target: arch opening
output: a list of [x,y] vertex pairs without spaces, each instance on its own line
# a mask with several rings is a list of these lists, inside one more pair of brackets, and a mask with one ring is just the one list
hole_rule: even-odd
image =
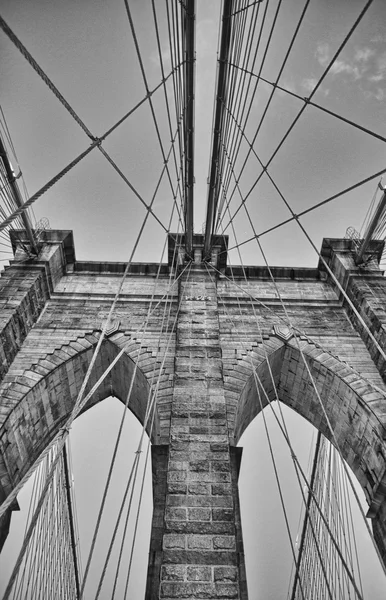
[[[382,487],[386,468],[386,429],[377,410],[378,402],[366,403],[366,395],[375,391],[358,375],[357,380],[353,382],[352,371],[344,367],[340,361],[328,355],[329,366],[314,358],[308,344],[303,344],[303,351],[310,371],[319,394],[318,398],[299,350],[295,345],[284,344],[268,355],[269,365],[266,359],[255,366],[256,376],[252,373],[247,380],[240,396],[235,426],[236,443],[257,414],[271,402],[276,402],[276,396],[282,403],[295,411],[324,435],[330,442],[339,447],[343,457],[356,477],[364,492],[369,506],[374,502],[378,489]],[[333,438],[330,425],[334,433]]]
[[[67,420],[72,410],[93,354],[94,348],[90,348],[76,354],[68,360],[63,361],[43,376],[28,389],[24,388],[24,393],[9,411],[0,430],[0,454],[7,476],[2,477],[2,492],[4,499],[34,464],[44,450]],[[142,425],[144,422],[150,387],[146,377],[130,356],[123,354],[85,406],[83,412],[87,412],[94,405],[111,396],[125,403],[133,375],[134,381],[128,407]],[[90,390],[118,354],[120,348],[109,340],[105,340],[102,345],[87,386],[85,394]],[[152,442],[156,442],[159,434],[159,422],[157,408],[151,433],[149,423],[146,429],[150,433]]]
[[[248,426],[239,441],[243,448],[239,485],[240,501],[249,596],[249,600],[257,600],[264,597],[287,597],[294,562],[272,463],[261,411]],[[281,487],[290,528],[292,541],[295,546],[300,537],[301,528],[300,513],[303,502],[299,485],[297,481],[289,449],[278,427],[270,408],[266,406],[264,413],[272,444]],[[368,535],[355,500],[351,499],[358,545],[358,551],[365,596],[380,600],[384,597],[385,577],[374,548]],[[304,471],[309,474],[308,468],[313,452],[317,430],[308,421],[283,403],[282,408],[292,446]],[[362,506],[366,505],[365,495],[359,483],[355,481],[356,490],[362,501]]]
[[[116,437],[121,420],[123,407],[117,398],[109,397],[104,401],[93,405],[93,410],[85,412],[76,419],[70,434],[72,452],[73,478],[78,516],[80,549],[84,567],[87,558]],[[133,414],[127,413],[125,420],[120,447],[101,526],[86,588],[87,595],[94,596],[102,570],[115,521],[142,430],[142,426]],[[147,560],[150,536],[152,508],[151,463],[147,465],[135,550],[130,577],[129,592],[134,597],[143,597],[146,581]],[[22,542],[32,487],[32,477],[19,496],[20,512],[13,516],[10,534],[5,544],[0,561],[2,575],[0,589],[0,597],[4,590]],[[123,595],[135,518],[138,504],[139,492],[145,459],[145,450],[141,455],[138,479],[135,490],[120,575],[117,588],[118,595]],[[118,547],[122,537],[124,514],[104,582],[102,592],[112,589],[117,561]],[[148,436],[144,440],[143,447],[146,451]]]

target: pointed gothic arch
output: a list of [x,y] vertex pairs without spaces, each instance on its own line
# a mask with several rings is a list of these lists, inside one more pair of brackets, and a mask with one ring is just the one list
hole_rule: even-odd
[[[380,409],[386,400],[385,395],[378,386],[374,387],[371,382],[330,354],[318,350],[307,341],[303,340],[299,345],[305,357],[326,413],[334,432],[335,438],[343,457],[360,483],[369,505],[368,517],[372,517],[374,534],[382,555],[386,557],[384,518],[386,511],[385,491],[386,487],[386,429]],[[242,434],[255,417],[272,402],[276,400],[276,388],[278,399],[307,420],[332,443],[336,445],[319,400],[313,386],[296,342],[292,340],[287,343],[275,344],[275,347],[267,348],[267,357],[254,362],[255,375],[252,370],[246,379],[240,395],[235,424],[235,440],[239,440]],[[383,387],[381,378],[377,384]]]
[[[56,360],[49,369],[46,361],[46,373],[41,372],[39,363],[30,366],[30,371],[4,382],[2,391],[15,401],[10,405],[0,429],[0,457],[8,477],[2,477],[3,494],[7,496],[37,459],[67,420],[71,413],[95,349],[95,344],[88,348],[77,351],[69,358],[56,353]],[[83,413],[107,397],[115,396],[125,404],[132,380],[134,376],[133,387],[128,407],[143,425],[150,389],[150,384],[142,370],[128,354],[124,353],[111,370],[85,406]],[[120,352],[120,346],[107,338],[102,344],[84,394],[86,395]],[[159,434],[159,420],[156,412],[152,431],[147,425],[147,431],[154,443]]]

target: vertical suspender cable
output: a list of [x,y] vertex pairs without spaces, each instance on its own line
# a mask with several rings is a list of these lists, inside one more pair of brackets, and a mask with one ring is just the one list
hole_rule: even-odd
[[191,257],[193,246],[193,202],[194,180],[194,82],[195,46],[195,0],[187,0],[184,15],[184,32],[183,39],[185,56],[184,69],[184,101],[185,105],[184,116],[185,172],[185,243],[187,255]]
[[318,431],[311,475],[306,508],[300,542],[294,579],[292,591],[291,600],[295,600],[296,593],[299,577],[299,571],[302,561],[307,529],[309,518],[311,502],[312,502],[316,473],[320,449],[321,435],[320,431]]
[[204,244],[204,257],[209,256],[213,231],[215,222],[218,199],[217,189],[218,177],[218,164],[221,142],[221,127],[224,116],[224,98],[226,97],[227,89],[228,68],[227,64],[229,57],[232,22],[231,17],[233,5],[233,0],[224,0],[223,11],[223,20],[220,49],[219,64],[216,98],[216,108],[214,120],[211,162],[209,181],[206,221]]

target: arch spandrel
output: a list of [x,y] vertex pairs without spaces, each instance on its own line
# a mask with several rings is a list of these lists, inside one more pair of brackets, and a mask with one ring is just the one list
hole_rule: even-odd
[[[1,484],[6,496],[39,457],[42,452],[66,422],[70,415],[94,352],[96,342],[100,334],[95,332],[86,339],[70,342],[65,352],[64,345],[50,354],[45,354],[38,359],[24,348],[15,361],[0,386],[0,392],[2,399],[2,409],[0,429],[0,453],[5,472],[1,474]],[[160,370],[161,363],[149,352],[140,350],[140,345],[133,342],[133,347],[129,347],[117,362],[88,402],[82,412],[86,411],[99,402],[112,395],[125,402],[130,388],[132,378],[134,373],[134,382],[129,404],[129,408],[143,425],[151,384],[151,380],[154,368]],[[86,395],[117,356],[123,345],[127,343],[128,338],[120,333],[116,334],[103,342],[86,388]],[[168,419],[168,405],[163,404],[162,400],[170,397],[167,386],[170,386],[169,375],[163,372],[161,379],[164,385],[160,393],[159,405],[156,412],[151,437],[153,443],[161,443],[161,435],[165,433],[165,423]],[[148,370],[148,375],[144,372],[142,365]]]

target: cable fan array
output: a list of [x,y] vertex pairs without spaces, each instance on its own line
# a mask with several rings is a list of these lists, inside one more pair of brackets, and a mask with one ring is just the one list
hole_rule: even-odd
[[[24,201],[22,198],[28,198],[28,193],[19,165],[17,174],[14,171],[12,165],[8,157],[9,153],[18,164],[16,153],[3,111],[0,106],[0,216],[2,221],[11,215]],[[0,232],[0,264],[9,261],[13,256],[10,240],[10,230],[25,230],[31,221],[31,215],[26,212],[17,216],[16,219]],[[27,244],[23,238],[20,242],[28,258],[31,252],[31,244]],[[22,195],[17,181],[20,180],[22,185]]]
[[[319,432],[316,444],[310,485],[302,529],[298,543],[298,552],[290,600],[323,599],[345,600],[349,598],[363,598],[363,592],[349,488],[348,478],[338,454],[334,447]],[[357,590],[354,587],[352,581],[348,576],[347,565],[352,578],[358,582]],[[332,542],[333,538],[338,542],[340,553]],[[360,591],[358,596],[358,586]]]
[[[64,447],[55,468],[55,472],[44,498],[44,502],[35,526],[33,535],[28,545],[27,551],[14,581],[10,598],[14,600],[21,600],[25,598],[61,598],[65,600],[74,600],[79,597],[80,566],[78,526],[76,516],[74,490],[72,483],[70,461],[68,457],[67,447]],[[27,529],[32,518],[46,480],[47,475],[56,455],[56,450],[54,446],[41,463],[35,473],[27,525]]]

